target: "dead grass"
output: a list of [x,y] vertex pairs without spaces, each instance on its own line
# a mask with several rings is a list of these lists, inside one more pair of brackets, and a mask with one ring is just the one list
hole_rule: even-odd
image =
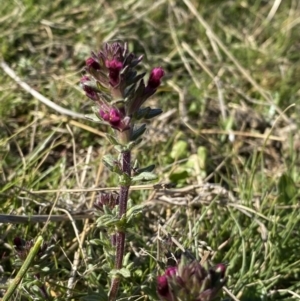
[[[181,245],[191,251],[200,259],[204,252],[212,262],[228,262],[228,290],[239,300],[282,300],[299,299],[299,219],[299,106],[300,77],[299,32],[300,6],[297,0],[283,1],[151,1],[142,0],[126,1],[36,1],[22,1],[2,4],[0,46],[2,58],[24,82],[54,103],[73,112],[84,114],[90,113],[90,103],[78,87],[84,60],[92,50],[98,50],[103,42],[118,39],[127,41],[131,49],[140,54],[145,54],[144,64],[147,70],[158,65],[166,70],[164,85],[151,102],[164,110],[164,114],[151,123],[143,144],[133,153],[142,165],[156,164],[156,169],[161,183],[176,182],[177,188],[155,191],[152,186],[138,187],[132,193],[132,204],[145,203],[145,214],[137,220],[130,231],[127,244],[129,277],[123,280],[120,299],[157,300],[155,289],[155,278],[158,273],[157,263],[165,262],[164,248],[175,250],[176,246],[167,244],[167,236],[160,232],[158,222]],[[107,128],[59,112],[43,103],[22,88],[4,72],[0,72],[0,158],[0,212],[15,215],[51,215],[63,214],[62,210],[83,211],[90,209],[97,195],[94,187],[114,187],[117,181],[104,167],[101,161],[104,154],[113,151],[104,137]],[[79,300],[79,294],[88,294],[92,301],[92,292],[100,294],[94,300],[106,300],[99,296],[108,292],[107,274],[111,269],[109,245],[104,228],[98,229],[90,219],[76,222],[13,224],[4,223],[0,225],[1,289],[5,292],[8,280],[15,276],[15,258],[12,246],[13,238],[17,236],[32,240],[40,234],[54,245],[54,250],[42,276],[54,300]],[[12,300],[43,300],[33,285],[33,274],[28,273]],[[75,279],[71,281],[72,269],[76,267]]]

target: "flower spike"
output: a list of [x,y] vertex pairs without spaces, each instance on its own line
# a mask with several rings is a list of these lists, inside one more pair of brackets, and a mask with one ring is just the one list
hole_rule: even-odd
[[[117,43],[108,44],[108,42],[98,54],[93,53],[86,61],[86,71],[89,75],[83,76],[80,82],[81,86],[87,97],[93,100],[99,108],[98,118],[109,125],[114,129],[121,131],[132,130],[134,118],[138,116],[139,119],[144,118],[151,118],[162,112],[157,109],[153,111],[150,109],[151,114],[142,116],[139,112],[142,106],[147,99],[154,94],[161,83],[161,80],[164,75],[164,71],[160,66],[152,69],[146,87],[143,78],[145,73],[138,74],[136,68],[142,60],[143,56],[138,56],[128,51],[127,44]],[[117,101],[119,105],[114,105]]]
[[226,267],[224,264],[219,264],[212,268],[207,269],[195,260],[189,261],[183,255],[179,263],[176,267],[169,267],[162,276],[157,276],[157,291],[158,295],[162,301],[210,301],[215,298],[226,281],[225,275]]

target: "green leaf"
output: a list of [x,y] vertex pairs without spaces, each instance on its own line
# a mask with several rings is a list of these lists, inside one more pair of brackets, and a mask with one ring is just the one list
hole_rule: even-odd
[[88,81],[84,83],[85,86],[90,87],[93,91],[98,92],[100,92],[101,94],[102,90],[101,88],[103,87],[97,82],[93,81]]
[[85,117],[87,119],[94,122],[102,124],[106,124],[102,121],[101,120],[100,118],[97,114],[93,113],[91,114],[86,114]]
[[184,158],[187,156],[187,152],[188,144],[186,141],[180,140],[174,144],[170,155],[172,159],[176,159],[176,160]]
[[96,222],[98,227],[109,227],[114,226],[114,227],[119,225],[120,223],[120,219],[118,217],[111,215],[105,214],[98,218]]
[[108,134],[106,134],[106,136],[110,143],[115,146],[120,145],[121,145],[117,139],[112,135]]
[[121,153],[126,151],[129,149],[125,146],[120,144],[119,145],[115,145],[114,147],[118,153]]
[[131,178],[132,182],[143,181],[152,181],[156,179],[157,179],[157,175],[153,173],[149,172],[143,172],[138,175]]
[[113,101],[112,100],[111,105],[113,105],[117,107],[124,107],[125,103],[125,100],[123,99],[118,99]]
[[124,256],[123,261],[124,266],[126,266],[130,263],[130,259],[131,253],[129,252]]
[[146,124],[141,124],[143,125],[137,126],[133,129],[131,137],[130,136],[131,141],[134,141],[138,139],[142,135],[143,135],[146,130]]
[[138,83],[141,79],[145,76],[146,72],[140,73],[142,74],[137,74],[136,72],[132,72],[132,73],[126,80],[127,84],[129,85]]
[[176,171],[175,171],[171,174],[169,178],[171,182],[178,183],[185,183],[185,181],[189,178],[189,174],[186,169],[187,168],[177,168]]
[[155,117],[162,113],[163,111],[160,109],[151,109],[151,107],[140,108],[134,115],[133,118],[136,120],[146,119],[150,119]]
[[151,172],[155,169],[155,165],[153,164],[146,167],[142,168],[137,168],[135,172],[136,174],[137,175],[138,175],[144,172]]
[[126,216],[127,220],[128,223],[133,217],[135,217],[137,215],[141,214],[143,211],[144,205],[140,204],[138,205],[136,205],[127,210]]
[[128,210],[124,219],[125,224],[123,224],[123,228],[130,228],[134,227],[137,221],[136,218],[141,216],[143,214],[144,204],[141,204],[134,206]]
[[133,94],[135,90],[135,85],[133,84],[128,86],[125,89],[124,94],[127,105],[131,100],[131,98],[129,96]]
[[126,148],[126,152],[128,150],[130,151],[131,150],[137,145],[142,142],[143,139],[142,138],[138,138],[137,140],[129,142]]
[[112,172],[114,172],[120,175],[124,174],[123,173],[120,166],[118,162],[112,155],[108,154],[104,156],[102,160],[103,160],[103,164]]
[[115,269],[111,270],[109,274],[112,276],[120,275],[125,278],[129,278],[131,275],[130,271],[129,270],[125,268],[122,268],[118,270]]
[[290,202],[297,194],[297,188],[291,176],[285,173],[280,177],[278,185],[278,189],[280,194],[279,200],[285,203],[290,203]]
[[[110,93],[110,89],[107,87],[103,85],[102,84],[100,81],[97,81],[96,85],[98,92],[103,93],[109,94]],[[93,87],[94,89],[94,86]]]
[[135,120],[139,120],[145,118],[146,115],[147,117],[147,115],[151,110],[151,108],[149,107],[145,107],[140,109],[133,115],[135,116],[133,116]]
[[139,168],[139,164],[138,160],[135,159],[133,166],[133,169],[138,169]]
[[96,115],[99,114],[99,107],[97,106],[92,106],[92,108],[91,106],[92,110]]
[[98,246],[100,246],[104,243],[101,242],[103,241],[99,239],[93,239],[89,241],[90,243],[90,244]]
[[145,117],[146,119],[150,119],[155,117],[159,115],[163,112],[161,109],[159,109],[155,108],[157,109],[152,109],[147,113]]
[[199,163],[199,167],[203,170],[207,169],[206,168],[207,156],[208,152],[206,147],[200,146],[197,150],[198,157]]

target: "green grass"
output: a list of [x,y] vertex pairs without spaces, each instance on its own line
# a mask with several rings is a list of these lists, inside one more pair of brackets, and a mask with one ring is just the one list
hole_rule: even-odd
[[[24,82],[59,105],[75,112],[89,114],[91,103],[78,86],[85,60],[93,50],[98,51],[104,42],[118,39],[128,42],[130,49],[138,54],[144,54],[144,65],[147,72],[154,66],[164,67],[166,74],[161,89],[150,101],[151,105],[162,108],[166,116],[150,121],[144,141],[133,153],[143,167],[155,163],[160,183],[175,182],[182,191],[176,194],[139,190],[132,192],[132,204],[147,203],[143,215],[137,217],[129,231],[126,248],[129,276],[122,280],[119,300],[158,300],[155,290],[155,278],[163,271],[158,269],[157,261],[166,262],[165,249],[176,250],[176,246],[167,244],[167,239],[157,225],[163,225],[170,235],[201,259],[201,240],[213,249],[208,259],[214,263],[228,262],[228,281],[226,286],[238,300],[298,300],[300,295],[299,272],[299,180],[299,128],[300,54],[299,49],[300,27],[300,6],[298,1],[281,1],[277,10],[272,12],[273,1],[187,1],[151,1],[147,0],[109,1],[33,1],[25,0],[21,2],[2,1],[0,20],[0,55]],[[110,174],[101,161],[104,154],[113,152],[104,135],[108,128],[82,119],[74,119],[61,115],[32,97],[5,73],[0,71],[0,213],[21,215],[46,214],[64,214],[56,208],[71,210],[91,208],[96,196],[95,192],[65,192],[69,189],[117,186],[116,176]],[[17,274],[19,267],[13,247],[13,238],[19,236],[29,240],[41,236],[54,247],[49,258],[43,264],[42,281],[51,292],[54,300],[79,300],[79,294],[107,293],[109,289],[108,277],[113,257],[105,227],[98,228],[93,221],[77,221],[74,228],[70,222],[25,224],[0,224],[1,292],[5,292],[10,282]],[[29,270],[11,300],[44,300],[34,283],[34,270]],[[225,194],[201,189],[184,192],[184,187],[207,183],[223,187]],[[76,280],[68,291],[68,282],[76,256],[80,253]],[[83,255],[78,247],[76,231],[83,240]],[[34,193],[29,191],[54,190],[60,192]],[[188,205],[198,197],[197,205]],[[92,300],[106,300],[99,296]],[[224,293],[221,299],[230,298]]]

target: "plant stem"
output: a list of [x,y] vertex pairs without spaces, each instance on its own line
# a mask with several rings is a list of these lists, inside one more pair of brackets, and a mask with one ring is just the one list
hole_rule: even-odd
[[[119,230],[116,234],[116,250],[115,265],[115,269],[118,270],[122,268],[122,264],[123,260],[125,244],[125,230]],[[120,186],[119,201],[119,216],[120,220],[125,214],[126,216],[128,197],[130,185],[126,186]],[[129,176],[131,175],[131,151],[126,151],[121,154],[121,160],[122,168],[123,172]],[[112,301],[116,300],[117,295],[119,287],[120,281],[119,275],[116,275],[112,280],[109,296],[109,300]]]
[[10,300],[11,297],[25,275],[30,266],[33,262],[35,257],[40,249],[43,239],[40,235],[36,241],[33,247],[31,248],[29,253],[27,257],[19,271],[14,279],[11,283],[5,294],[2,299],[2,301],[6,301]]

